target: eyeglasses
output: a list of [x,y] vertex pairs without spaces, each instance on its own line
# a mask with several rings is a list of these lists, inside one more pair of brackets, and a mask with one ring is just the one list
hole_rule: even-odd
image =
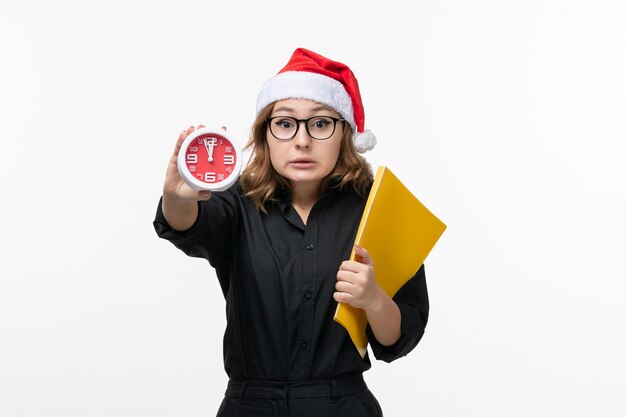
[[275,138],[279,140],[290,140],[295,137],[299,129],[300,122],[304,122],[307,133],[312,138],[318,140],[325,140],[330,138],[335,132],[337,122],[342,122],[346,120],[328,116],[317,116],[307,119],[298,119],[286,116],[276,116],[265,119],[270,131]]

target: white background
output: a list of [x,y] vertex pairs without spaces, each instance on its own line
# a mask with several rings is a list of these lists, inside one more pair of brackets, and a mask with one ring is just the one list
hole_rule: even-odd
[[426,263],[432,309],[426,335],[413,353],[391,364],[376,361],[365,377],[389,416],[625,416],[626,332],[624,145],[626,138],[626,14],[620,1],[463,1],[375,2],[170,2],[108,1],[97,5],[82,1],[3,2],[0,8],[0,236],[0,416],[214,416],[227,383],[221,360],[225,303],[208,262],[189,258],[155,235],[152,223],[168,159],[179,131],[192,124],[225,125],[243,144],[253,119],[255,98],[264,81],[280,70],[296,47],[303,46],[350,65],[359,80],[366,109],[366,126],[376,133],[380,145],[366,156],[373,166],[388,165],[448,227]]

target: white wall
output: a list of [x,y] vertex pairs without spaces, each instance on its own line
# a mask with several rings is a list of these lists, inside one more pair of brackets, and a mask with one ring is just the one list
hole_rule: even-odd
[[426,263],[432,314],[424,339],[411,355],[390,365],[377,361],[366,378],[389,416],[623,416],[626,412],[624,396],[626,307],[624,155],[626,100],[626,33],[622,1],[479,1],[393,2],[177,2],[167,6],[158,2],[110,1],[96,5],[78,1],[3,2],[0,6],[0,234],[0,416],[214,416],[226,385],[221,356],[225,308],[214,274],[205,261],[188,258],[153,233],[152,222],[167,162],[179,130],[192,124],[226,125],[243,143],[253,118],[255,97],[264,81],[284,66],[294,48],[303,46],[350,65],[360,81],[366,109],[366,125],[379,137],[379,146],[367,156],[373,166],[388,165],[449,227]]

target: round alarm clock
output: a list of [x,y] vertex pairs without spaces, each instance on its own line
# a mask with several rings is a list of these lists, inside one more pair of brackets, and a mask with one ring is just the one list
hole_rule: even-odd
[[184,181],[193,189],[198,190],[224,191],[234,184],[240,174],[242,163],[241,151],[235,142],[230,138],[225,130],[217,128],[200,128],[189,135],[183,142],[179,151],[177,163],[179,172]]

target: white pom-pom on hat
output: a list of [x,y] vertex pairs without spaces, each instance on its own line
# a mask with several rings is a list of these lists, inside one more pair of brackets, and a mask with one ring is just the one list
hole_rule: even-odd
[[356,133],[353,137],[354,143],[356,150],[360,153],[364,153],[374,148],[377,142],[376,136],[369,130],[367,129],[360,133]]

